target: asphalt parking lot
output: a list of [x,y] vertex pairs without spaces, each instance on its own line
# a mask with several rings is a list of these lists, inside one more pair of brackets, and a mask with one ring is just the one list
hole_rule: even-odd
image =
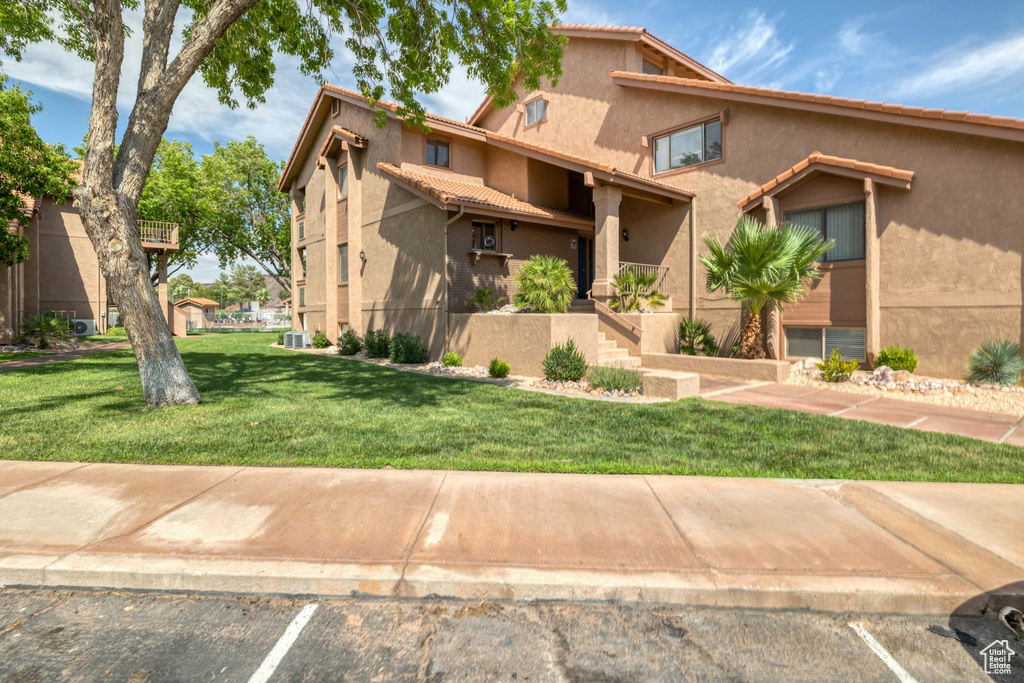
[[[471,603],[441,600],[297,599],[236,596],[6,588],[0,591],[0,682],[105,681],[152,683],[159,681],[415,681],[435,683],[505,681],[604,683],[670,681],[1024,681],[1024,653],[1013,659],[1011,675],[985,675],[979,651],[991,642],[1010,636],[997,621],[979,617],[840,615],[796,611],[582,603]],[[972,646],[927,631],[929,626],[955,627],[978,641]],[[896,668],[868,644],[872,638]]]

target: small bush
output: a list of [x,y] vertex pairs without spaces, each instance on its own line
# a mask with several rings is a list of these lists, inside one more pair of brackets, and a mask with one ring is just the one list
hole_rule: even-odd
[[842,352],[838,349],[833,349],[830,358],[818,363],[816,367],[823,373],[823,379],[828,382],[835,382],[835,383],[847,381],[853,373],[859,369],[859,362],[855,360],[845,361]]
[[445,367],[461,367],[463,363],[462,357],[458,354],[453,352],[449,352],[443,355],[443,363]]
[[478,288],[474,296],[468,299],[468,304],[477,306],[484,312],[496,309],[501,305],[501,302],[505,301],[504,297],[493,298],[493,289],[487,288]]
[[498,378],[504,378],[508,376],[511,369],[510,364],[497,358],[492,358],[489,364],[488,372],[491,377]]
[[905,370],[913,373],[917,368],[919,361],[913,350],[910,347],[904,348],[895,345],[883,347],[879,352],[874,359],[874,367],[886,366],[895,371]]
[[1020,344],[1006,339],[984,341],[970,356],[967,365],[967,378],[970,382],[1007,385],[1018,383],[1024,370],[1024,358],[1022,358]]
[[711,325],[702,319],[686,318],[680,322],[680,354],[686,355],[715,356],[719,353],[719,346],[710,331]]
[[548,379],[558,381],[577,381],[586,374],[588,367],[587,361],[576,345],[574,339],[570,337],[564,345],[554,345],[542,361],[545,375]]
[[67,319],[50,314],[30,315],[22,322],[21,331],[26,338],[34,340],[35,345],[41,349],[48,349],[54,341],[65,341],[69,339],[72,331]]
[[311,341],[311,346],[316,349],[322,349],[330,347],[330,342],[323,330],[317,330]]
[[354,355],[363,349],[363,341],[353,330],[349,329],[344,333],[339,341],[338,348],[339,355],[350,356]]
[[[127,338],[127,334],[124,327],[110,327],[105,334],[108,336],[124,338]],[[283,332],[282,337],[283,339]]]
[[390,348],[390,359],[392,363],[413,364],[425,363],[428,359],[428,352],[420,336],[409,334],[401,333],[396,335],[391,341]]
[[[277,344],[284,346],[284,338],[286,331],[282,330],[277,332]],[[112,328],[106,333],[109,335],[114,328]]]
[[549,255],[536,254],[528,259],[514,277],[517,290],[512,302],[518,307],[537,313],[565,313],[577,292],[577,286],[573,279],[571,270],[565,260]]
[[617,390],[627,392],[631,392],[636,389],[642,387],[642,380],[639,372],[631,368],[596,366],[590,369],[587,375],[589,383],[592,387],[608,391]]
[[390,354],[391,337],[386,330],[369,330],[366,334],[364,342],[367,352],[368,358],[388,358]]

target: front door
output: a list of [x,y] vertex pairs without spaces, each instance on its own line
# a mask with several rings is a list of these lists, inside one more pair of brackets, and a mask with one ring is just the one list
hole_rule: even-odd
[[578,299],[587,299],[587,293],[592,289],[594,278],[594,240],[589,238],[584,238],[580,237],[578,243]]

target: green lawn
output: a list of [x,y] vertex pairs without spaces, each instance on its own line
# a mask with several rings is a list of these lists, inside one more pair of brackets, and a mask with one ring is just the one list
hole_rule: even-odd
[[25,359],[43,356],[48,354],[38,352],[2,352],[0,355],[0,363]]
[[1011,446],[821,416],[703,401],[638,405],[565,398],[470,381],[428,377],[356,362],[271,349],[274,333],[234,333],[179,340],[181,352],[204,398],[201,406],[153,409],[144,406],[136,366],[130,349],[0,374],[0,457],[20,459],[203,464],[294,465],[622,473],[660,473],[776,477],[1024,482],[1024,450]]

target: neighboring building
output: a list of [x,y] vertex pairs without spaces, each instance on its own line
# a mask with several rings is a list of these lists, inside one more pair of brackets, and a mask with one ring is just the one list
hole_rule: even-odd
[[185,336],[189,330],[206,329],[215,321],[216,309],[220,307],[220,303],[201,297],[189,297],[173,302],[174,318],[172,330],[179,336]]
[[[386,126],[377,128],[368,105],[359,94],[325,84],[317,95],[279,184],[292,198],[293,328],[325,331],[332,341],[348,326],[361,333],[379,327],[422,335],[433,357],[471,337],[468,297],[483,286],[508,299],[515,292],[511,276],[532,253],[550,253],[568,260],[579,283],[580,311],[599,318],[601,329],[634,354],[675,349],[669,331],[684,314],[708,319],[727,352],[740,322],[740,305],[722,293],[708,294],[699,260],[705,235],[726,241],[743,212],[772,223],[783,219],[817,228],[837,241],[808,297],[772,321],[768,346],[776,357],[821,356],[836,347],[868,363],[883,344],[910,345],[921,358],[920,372],[958,376],[970,351],[988,337],[1022,338],[1024,120],[899,106],[735,85],[638,27],[561,26],[554,29],[569,37],[559,85],[520,96],[518,104],[499,110],[486,100],[466,124],[428,114],[429,134],[400,122],[389,104]],[[628,263],[654,270],[669,301],[667,316],[634,319],[630,336],[614,333],[625,323],[600,304],[615,295],[610,280]]]
[[[16,334],[26,316],[53,313],[81,322],[80,329],[101,334],[116,323],[118,318],[116,302],[109,294],[94,249],[77,212],[70,202],[59,204],[48,198],[25,200],[25,219],[9,228],[29,238],[29,260],[10,268],[0,266],[0,342],[7,342]],[[177,225],[173,224],[139,221],[144,250],[156,255],[160,266],[158,293],[172,325],[167,296],[166,261],[168,254],[178,248]]]

